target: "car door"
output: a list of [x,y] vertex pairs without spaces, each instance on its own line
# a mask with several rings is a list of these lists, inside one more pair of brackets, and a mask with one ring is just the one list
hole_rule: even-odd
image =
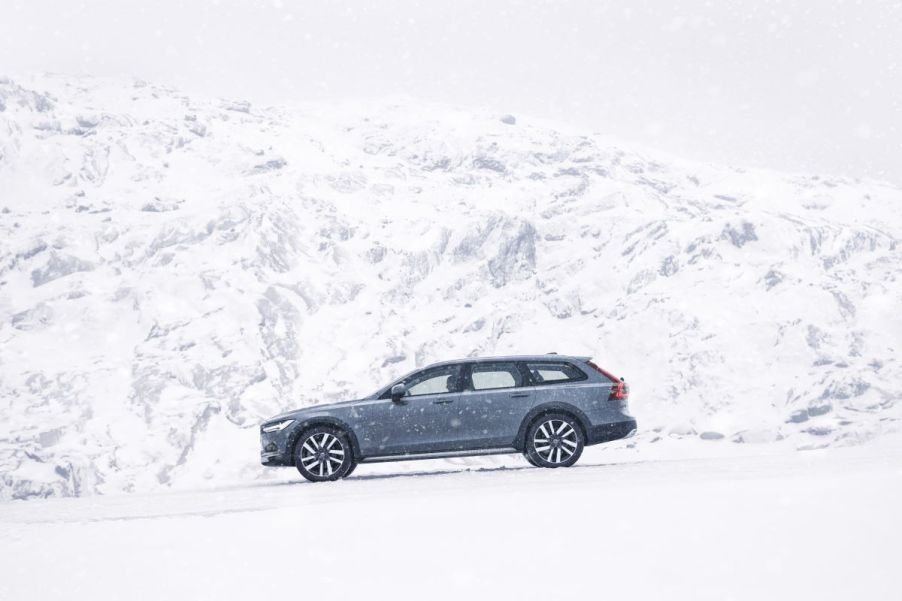
[[497,361],[493,362],[472,362],[464,372],[464,388],[458,400],[460,420],[461,424],[458,443],[463,448],[473,449],[482,448],[500,448],[512,446],[521,422],[529,408],[531,394],[525,373],[515,361]]
[[401,381],[407,389],[406,395],[396,402],[390,399],[390,389],[377,400],[364,409],[358,435],[364,437],[360,442],[370,455],[386,455],[422,453],[451,450],[460,424],[457,414],[457,401],[460,395],[461,381],[461,364],[450,364],[429,368],[412,374]]

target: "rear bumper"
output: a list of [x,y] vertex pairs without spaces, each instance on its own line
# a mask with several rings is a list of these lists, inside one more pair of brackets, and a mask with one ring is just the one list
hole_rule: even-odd
[[587,433],[587,445],[597,444],[630,437],[636,433],[637,429],[637,423],[635,419],[624,421],[592,426]]

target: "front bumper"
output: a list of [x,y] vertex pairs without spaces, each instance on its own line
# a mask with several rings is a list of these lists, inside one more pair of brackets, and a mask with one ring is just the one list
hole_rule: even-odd
[[286,462],[284,457],[281,453],[273,452],[261,452],[261,464],[265,466],[285,466],[290,464]]
[[261,464],[267,466],[288,466],[292,465],[291,452],[291,438],[289,433],[285,431],[266,433],[261,430],[260,434],[261,450],[260,454]]
[[636,433],[637,429],[637,423],[635,419],[631,419],[624,421],[597,425],[591,427],[587,433],[587,445],[597,444],[630,437]]

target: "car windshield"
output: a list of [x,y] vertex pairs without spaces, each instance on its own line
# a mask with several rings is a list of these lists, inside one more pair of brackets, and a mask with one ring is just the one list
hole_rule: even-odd
[[385,395],[391,388],[393,386],[397,384],[406,382],[408,380],[414,375],[424,370],[421,368],[406,373],[402,376],[393,380],[389,383],[385,384],[365,398],[378,398]]

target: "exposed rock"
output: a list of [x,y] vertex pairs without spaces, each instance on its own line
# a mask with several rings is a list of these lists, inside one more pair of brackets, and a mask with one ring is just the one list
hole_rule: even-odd
[[730,243],[739,248],[750,242],[758,240],[754,225],[748,222],[743,222],[740,229],[735,228],[731,224],[727,224],[724,228],[721,234],[721,239],[730,241]]
[[764,280],[767,290],[770,290],[782,282],[784,278],[783,274],[775,270],[771,270],[764,276]]
[[808,324],[807,331],[806,341],[809,347],[816,350],[821,348],[827,339],[827,334],[815,326]]
[[98,126],[101,122],[101,118],[96,115],[83,114],[76,117],[76,121],[80,127],[88,129],[92,129]]
[[402,362],[407,359],[407,355],[403,353],[399,354],[390,356],[385,359],[382,364],[382,367],[386,367],[393,364]]
[[33,308],[13,315],[11,319],[11,325],[18,330],[26,331],[38,329],[47,326],[53,319],[54,313],[50,306],[42,302],[37,305]]
[[141,211],[148,212],[166,212],[178,210],[181,201],[170,199],[163,199],[156,197],[151,201],[146,203],[141,207]]
[[52,281],[69,275],[78,272],[90,271],[95,268],[94,264],[76,257],[52,251],[47,262],[43,267],[36,269],[31,272],[31,279],[34,287],[39,287]]
[[500,161],[492,158],[484,157],[478,157],[473,160],[473,166],[478,169],[482,169],[494,171],[500,173],[506,173],[507,170],[504,164]]
[[535,274],[536,264],[536,229],[528,222],[521,222],[518,228],[512,237],[506,239],[501,245],[497,254],[487,263],[494,287],[501,287],[512,281],[524,279],[531,277]]
[[664,259],[658,272],[661,276],[668,277],[674,275],[679,269],[679,264],[677,259],[672,254]]
[[283,168],[287,165],[287,161],[282,158],[274,158],[254,166],[252,170],[256,173],[263,173],[278,170]]
[[467,325],[463,330],[464,333],[475,332],[480,330],[484,327],[485,323],[485,319],[479,319]]
[[859,378],[853,378],[846,380],[838,380],[833,382],[824,390],[820,396],[821,400],[835,399],[836,400],[845,400],[860,396],[867,392],[870,387],[869,383]]

